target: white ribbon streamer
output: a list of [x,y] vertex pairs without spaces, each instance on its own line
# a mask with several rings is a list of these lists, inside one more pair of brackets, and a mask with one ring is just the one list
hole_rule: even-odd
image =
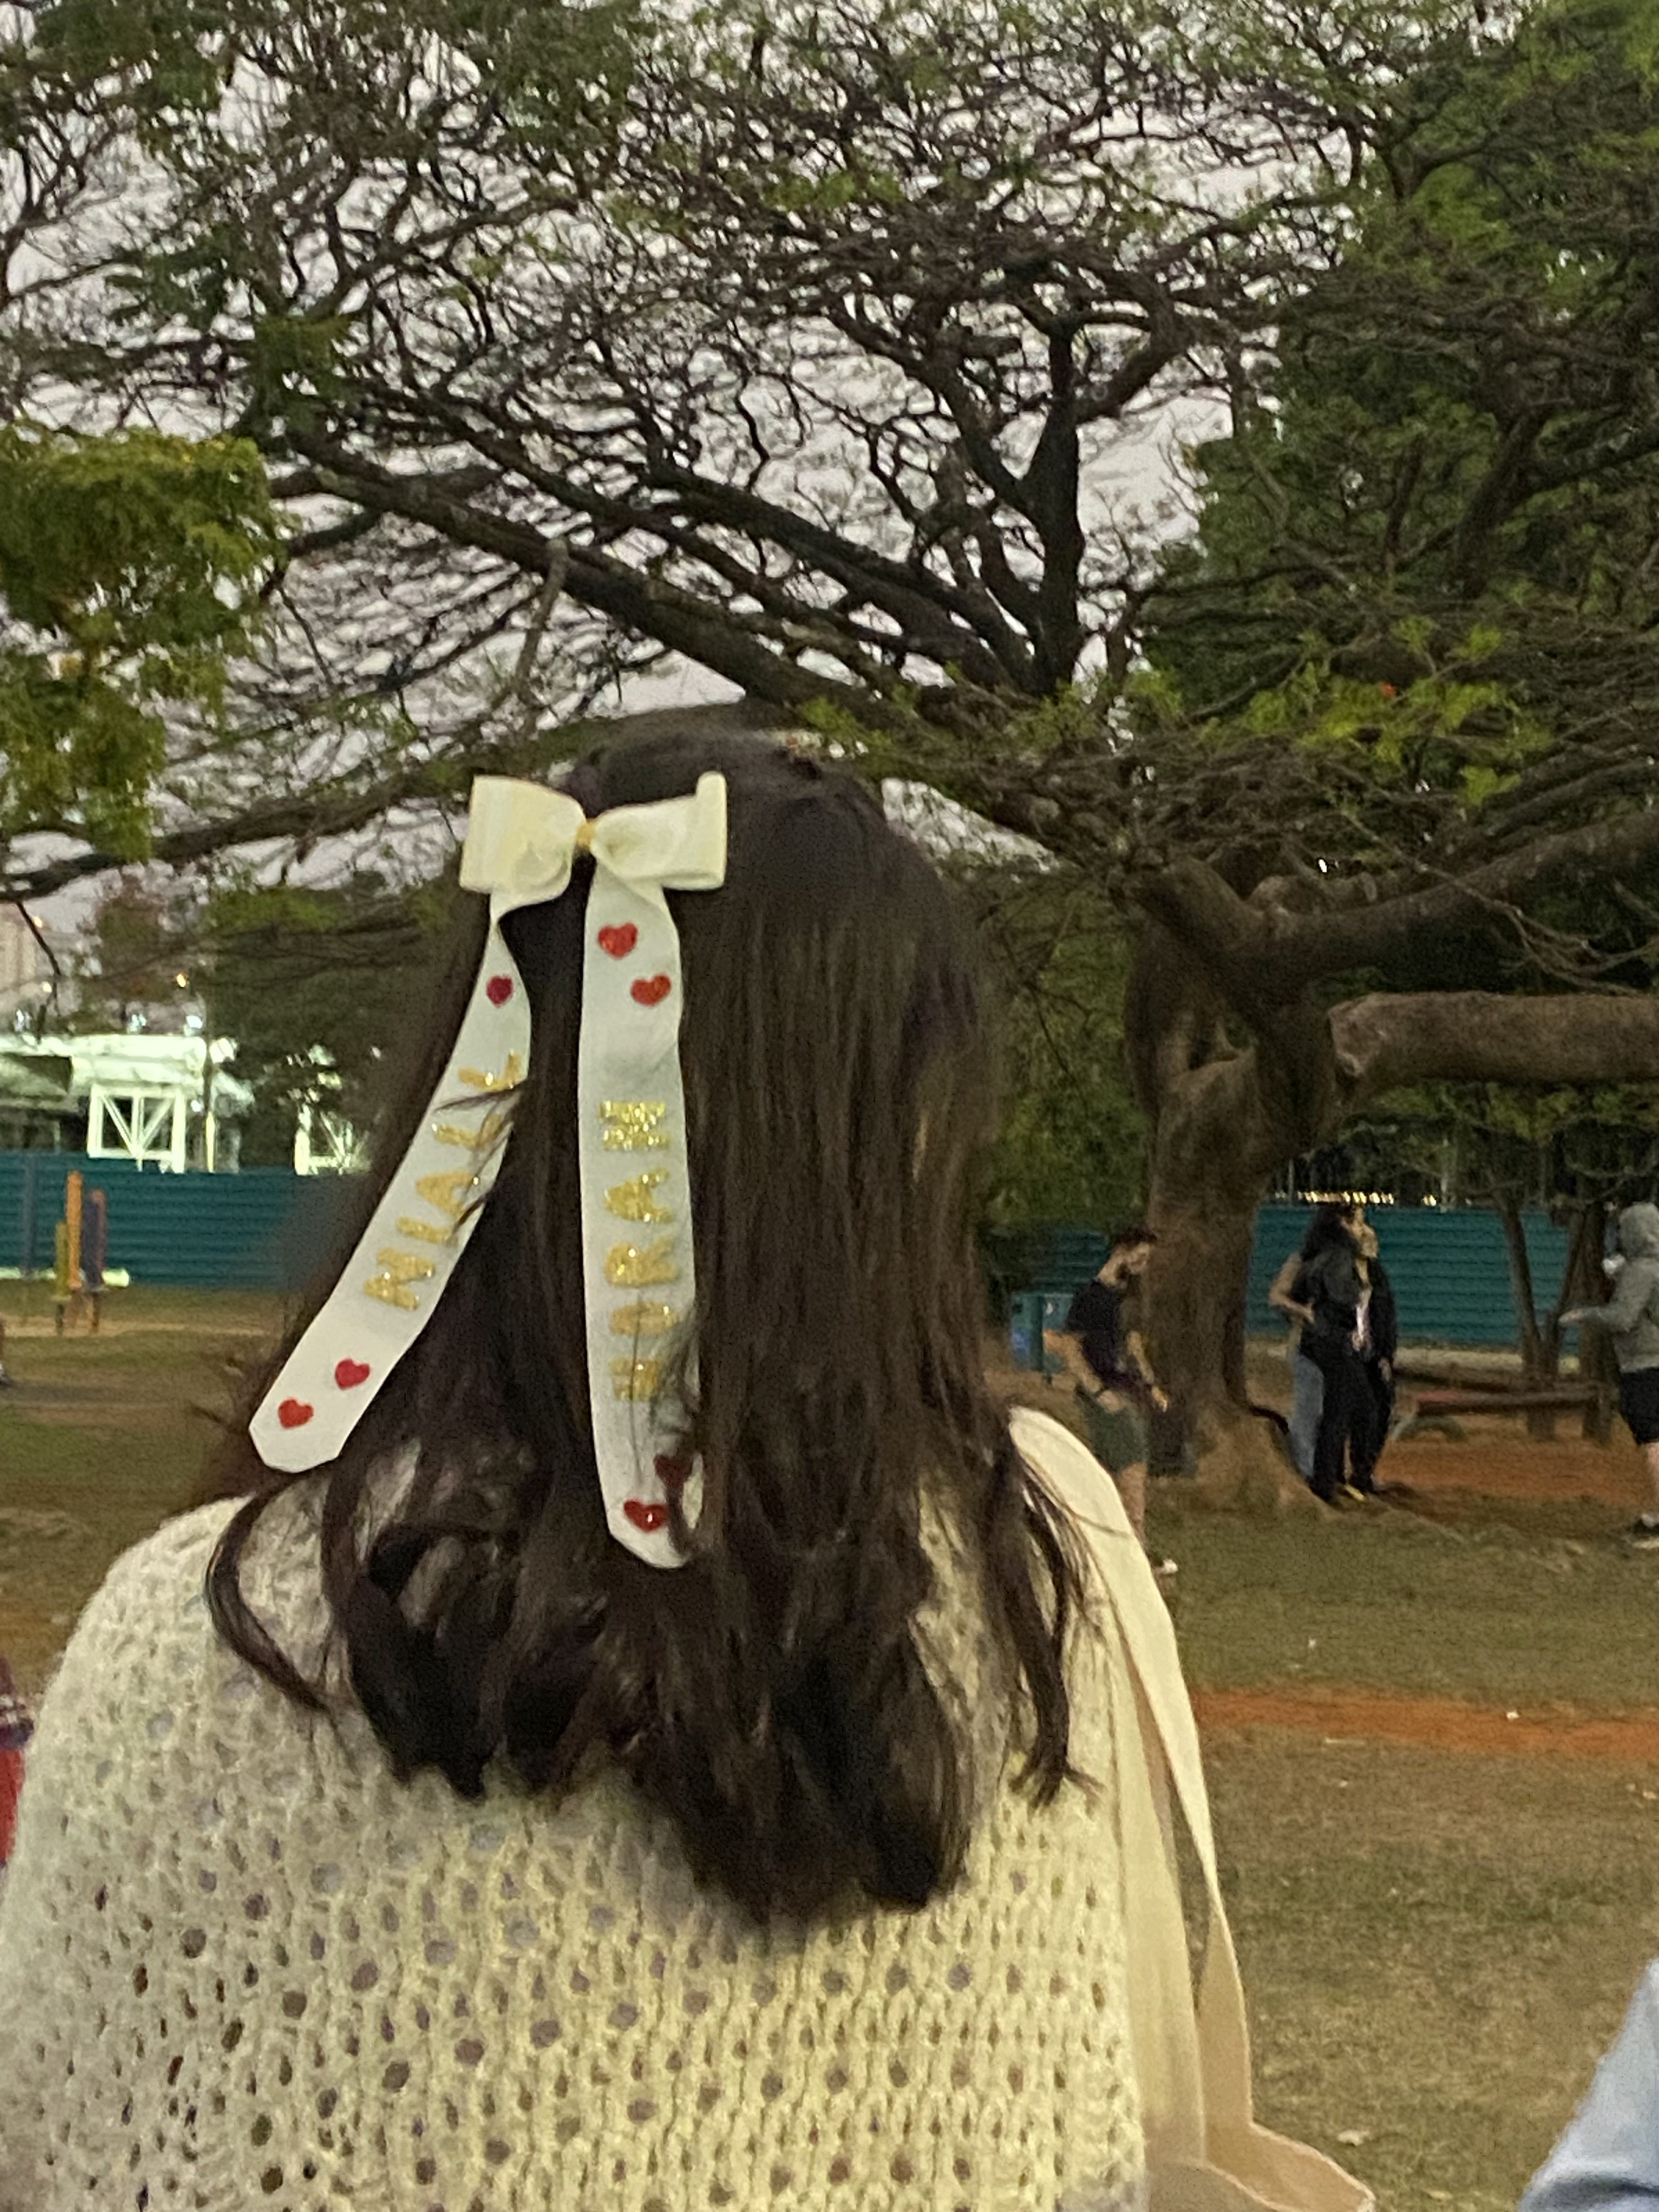
[[714,889],[725,880],[726,838],[725,780],[709,773],[690,797],[611,810],[590,823],[569,797],[510,778],[476,781],[459,881],[490,897],[490,927],[474,989],[447,1063],[415,1136],[345,1270],[253,1417],[250,1433],[262,1459],[274,1469],[300,1473],[332,1460],[424,1325],[460,1258],[498,1173],[510,1112],[501,1101],[529,1068],[532,1019],[524,982],[499,928],[504,915],[562,895],[578,850],[590,850],[596,866],[586,910],[577,1089],[587,1353],[592,1432],[608,1525],[616,1538],[648,1564],[670,1567],[682,1559],[669,1527],[669,1493],[696,1478],[678,1459],[677,1408],[666,1388],[695,1319],[696,1282],[678,1036],[682,991],[679,940],[664,892]]

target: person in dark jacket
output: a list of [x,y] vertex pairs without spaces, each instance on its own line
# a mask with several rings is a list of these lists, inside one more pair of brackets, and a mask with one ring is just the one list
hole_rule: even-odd
[[1377,1491],[1376,1468],[1392,1427],[1395,1391],[1395,1371],[1398,1349],[1397,1305],[1389,1277],[1380,1259],[1376,1232],[1370,1224],[1361,1221],[1356,1238],[1363,1288],[1357,1342],[1364,1386],[1358,1395],[1350,1447],[1352,1486],[1363,1493],[1374,1495]]
[[1346,1479],[1350,1443],[1368,1391],[1357,1342],[1361,1301],[1365,1287],[1360,1276],[1358,1238],[1364,1222],[1363,1206],[1351,1201],[1330,1201],[1318,1206],[1303,1245],[1303,1264],[1291,1295],[1305,1316],[1297,1358],[1311,1360],[1319,1370],[1322,1386],[1320,1419],[1314,1446],[1311,1486],[1322,1501],[1334,1504],[1341,1494],[1353,1495]]

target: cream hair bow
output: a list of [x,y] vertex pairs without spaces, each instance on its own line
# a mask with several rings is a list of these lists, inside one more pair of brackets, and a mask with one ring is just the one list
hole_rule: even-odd
[[680,1409],[668,1385],[676,1371],[690,1376],[696,1285],[679,1037],[682,987],[679,939],[665,892],[715,890],[726,873],[726,780],[707,773],[690,796],[611,810],[591,822],[569,796],[513,779],[480,778],[474,783],[460,883],[490,897],[490,924],[476,982],[446,1066],[416,1132],[348,1265],[252,1419],[250,1433],[263,1461],[276,1470],[301,1472],[333,1460],[435,1307],[496,1181],[511,1123],[511,1096],[531,1064],[531,1012],[523,981],[499,927],[507,913],[562,896],[579,853],[590,853],[595,866],[586,914],[577,1095],[587,1356],[592,1435],[609,1527],[617,1538],[647,1563],[670,1567],[682,1559],[670,1527],[670,1494],[684,1490],[688,1518],[695,1518],[696,1471],[679,1457]]

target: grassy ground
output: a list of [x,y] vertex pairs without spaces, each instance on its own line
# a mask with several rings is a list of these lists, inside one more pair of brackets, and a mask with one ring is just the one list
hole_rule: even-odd
[[[1385,2212],[1506,2212],[1584,2084],[1659,1934],[1652,1871],[1659,1854],[1659,1769],[1562,1758],[1474,1756],[1416,1746],[1324,1738],[1307,1727],[1213,1733],[1207,1747],[1224,1859],[1254,2015],[1262,2117],[1325,2147],[1376,2186]],[[1390,1471],[1412,1486],[1418,1510],[1261,1527],[1190,1513],[1179,1483],[1154,1485],[1153,1540],[1181,1562],[1179,1626],[1193,1680],[1209,1690],[1316,1686],[1455,1698],[1503,1710],[1632,1712],[1659,1709],[1653,1630],[1659,1560],[1626,1555],[1608,1536],[1638,1500],[1628,1458],[1528,1443],[1516,1428],[1456,1447],[1402,1447]],[[0,1395],[0,1638],[29,1689],[39,1689],[78,1608],[114,1555],[191,1498],[229,1370],[272,1317],[263,1301],[137,1292],[112,1295],[103,1334],[55,1339],[40,1292],[0,1284],[18,1392]]]
[[99,1337],[52,1334],[50,1304],[40,1285],[0,1284],[0,1315],[7,1325],[8,1363],[21,1388],[0,1394],[0,1639],[25,1690],[37,1692],[80,1608],[117,1555],[191,1502],[214,1430],[210,1416],[228,1404],[229,1362],[255,1346],[270,1322],[272,1302],[249,1297],[134,1291],[111,1293]]
[[1559,1705],[1619,1710],[1659,1705],[1659,1656],[1654,1640],[1659,1559],[1605,1543],[1534,1539],[1504,1524],[1455,1534],[1400,1513],[1359,1528],[1346,1518],[1277,1527],[1157,1513],[1153,1531],[1182,1562],[1181,1627],[1190,1680],[1204,1686],[1328,1684],[1458,1698],[1523,1711]]
[[1659,1773],[1346,1743],[1267,1732],[1211,1741],[1206,1749],[1227,1887],[1256,2038],[1258,2106],[1265,2119],[1326,2148],[1376,2188],[1384,2212],[1509,2212],[1584,2087],[1659,1936],[1652,1873],[1659,1847]]

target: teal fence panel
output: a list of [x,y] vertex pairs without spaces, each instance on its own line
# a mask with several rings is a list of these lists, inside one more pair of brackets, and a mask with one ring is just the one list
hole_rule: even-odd
[[[1502,1226],[1494,1214],[1480,1210],[1381,1206],[1367,1210],[1399,1304],[1401,1337],[1408,1341],[1462,1347],[1516,1345],[1518,1332]],[[1267,1291],[1286,1255],[1297,1248],[1312,1215],[1306,1206],[1269,1206],[1258,1213],[1250,1271],[1248,1325],[1252,1333],[1280,1331],[1283,1324],[1267,1304]],[[1540,1212],[1524,1217],[1535,1302],[1540,1319],[1554,1304],[1567,1258],[1567,1233]]]
[[167,1173],[122,1161],[59,1152],[0,1152],[0,1268],[35,1274],[52,1273],[55,1225],[63,1214],[66,1174],[78,1168],[88,1187],[102,1188],[108,1202],[108,1267],[128,1271],[135,1285],[289,1291],[299,1288],[324,1261],[331,1247],[352,1183],[346,1177],[301,1177],[281,1169],[247,1170],[237,1174]]
[[[76,1168],[107,1194],[110,1267],[128,1269],[135,1284],[286,1291],[301,1287],[329,1254],[354,1187],[351,1178],[298,1176],[285,1169],[248,1170],[234,1175],[167,1174],[126,1163],[58,1152],[0,1152],[0,1268],[49,1274],[67,1171]],[[1472,1346],[1514,1344],[1517,1334],[1501,1228],[1494,1215],[1474,1210],[1377,1207],[1370,1214],[1400,1304],[1402,1332],[1410,1341]],[[1007,1298],[1016,1357],[1035,1366],[1041,1326],[1054,1327],[1070,1293],[1097,1271],[1108,1249],[1105,1237],[1085,1227],[999,1233],[987,1242],[991,1267]],[[1311,1214],[1306,1206],[1266,1206],[1257,1218],[1249,1277],[1248,1324],[1253,1333],[1275,1333],[1280,1325],[1267,1306],[1267,1290],[1285,1255],[1297,1246]],[[1525,1224],[1540,1310],[1553,1303],[1566,1257],[1566,1234],[1541,1214],[1529,1215]],[[1046,1313],[1019,1293],[1034,1293],[1047,1300]]]
[[[1519,1336],[1502,1228],[1494,1214],[1471,1209],[1376,1207],[1369,1214],[1399,1304],[1402,1337],[1412,1342],[1462,1347],[1514,1346]],[[991,1264],[1009,1295],[1011,1345],[1017,1364],[1036,1367],[1035,1297],[1043,1295],[1052,1305],[1097,1273],[1109,1249],[1105,1237],[1087,1229],[1063,1227],[998,1235],[991,1243]],[[1282,1334],[1283,1322],[1268,1308],[1267,1292],[1285,1257],[1298,1247],[1312,1215],[1306,1206],[1272,1205],[1260,1209],[1255,1224],[1249,1279],[1247,1326],[1251,1334]],[[1525,1218],[1525,1230],[1540,1317],[1552,1309],[1567,1257],[1567,1233],[1540,1212]]]

